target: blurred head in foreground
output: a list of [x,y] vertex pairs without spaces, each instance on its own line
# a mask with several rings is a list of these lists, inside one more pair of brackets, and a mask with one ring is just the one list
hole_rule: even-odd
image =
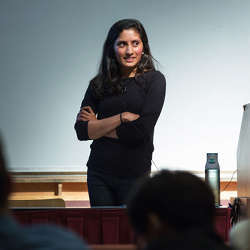
[[172,171],[164,170],[159,172],[151,177],[145,177],[140,180],[139,181],[131,194],[127,204],[129,216],[133,227],[136,233],[139,243],[140,244],[144,245],[153,240],[164,235],[171,237],[178,235],[197,231],[202,232],[206,235],[209,235],[213,238],[219,238],[214,231],[214,224],[215,212],[214,197],[211,190],[202,179],[188,172],[182,171]]
[[11,191],[11,185],[10,176],[7,169],[3,147],[2,142],[0,136],[0,249],[8,249],[31,250],[29,249],[38,250],[42,249],[53,250],[71,249],[78,250],[87,250],[88,248],[81,238],[70,231],[64,229],[60,227],[55,226],[46,224],[33,225],[29,225],[24,226],[18,223],[14,217],[8,211],[8,197]]
[[1,137],[0,138],[0,211],[1,213],[7,210],[8,201],[8,197],[11,191],[11,187],[10,176],[7,170],[6,162],[5,158],[5,154],[3,148]]

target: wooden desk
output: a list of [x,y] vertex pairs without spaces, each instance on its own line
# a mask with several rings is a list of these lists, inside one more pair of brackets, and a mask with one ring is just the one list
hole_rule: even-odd
[[[53,223],[67,228],[75,232],[90,244],[134,244],[134,235],[128,220],[127,214],[125,208],[48,208],[41,209],[36,208],[30,209],[25,208],[23,209],[12,209],[14,215],[18,221],[24,224],[47,223]],[[218,233],[225,241],[227,241],[230,228],[230,213],[231,209],[227,208],[216,208],[216,224],[215,226]]]

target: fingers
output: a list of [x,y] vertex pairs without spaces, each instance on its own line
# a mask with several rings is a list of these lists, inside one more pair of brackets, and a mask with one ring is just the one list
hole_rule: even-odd
[[131,122],[139,118],[141,116],[139,115],[134,113],[128,112],[123,112],[122,115],[123,121],[126,122]]
[[85,121],[92,120],[92,117],[88,115],[84,114],[79,114],[78,116],[78,120],[84,120]]
[[129,112],[129,120],[133,121],[134,120],[138,119],[140,116],[137,114]]
[[88,118],[90,117],[81,113],[78,113],[77,117],[77,121],[89,121],[90,119]]
[[84,121],[95,120],[97,119],[95,114],[90,106],[85,106],[81,108],[80,111],[77,116],[77,121]]
[[92,106],[86,106],[82,107],[80,111],[84,111],[82,110],[89,112],[91,114],[95,114],[91,107]]
[[84,109],[79,112],[79,113],[86,116],[92,116],[93,114],[89,112]]

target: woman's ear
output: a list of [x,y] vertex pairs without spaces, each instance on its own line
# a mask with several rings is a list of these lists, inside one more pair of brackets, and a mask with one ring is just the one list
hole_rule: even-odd
[[160,221],[159,217],[154,213],[151,213],[147,215],[147,227],[145,233],[144,233],[137,235],[136,240],[137,238],[136,246],[137,244],[137,249],[140,250],[145,249],[148,243],[149,242],[159,235],[162,229],[162,224]]
[[154,213],[150,213],[148,216],[148,230],[151,235],[153,235],[157,234],[162,230],[163,226],[163,225],[159,217]]

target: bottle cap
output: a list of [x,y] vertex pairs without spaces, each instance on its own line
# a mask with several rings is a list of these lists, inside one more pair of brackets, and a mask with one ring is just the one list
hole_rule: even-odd
[[212,169],[210,168],[215,169],[219,169],[220,167],[219,168],[218,157],[218,153],[207,153],[207,161],[205,167],[205,169],[209,169],[207,168]]

